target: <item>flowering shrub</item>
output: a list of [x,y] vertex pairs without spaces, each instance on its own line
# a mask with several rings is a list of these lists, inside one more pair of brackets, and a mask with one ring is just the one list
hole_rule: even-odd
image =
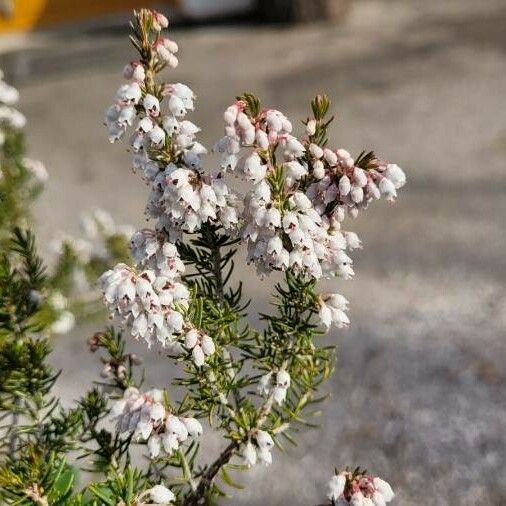
[[[46,293],[44,299],[44,310],[39,311],[39,317],[49,324],[47,332],[59,334],[68,332],[74,325],[77,316],[86,316],[97,311],[98,293],[94,287],[98,275],[119,260],[130,260],[128,242],[132,232],[128,227],[117,227],[109,214],[102,210],[98,209],[82,218],[82,236],[77,238],[62,234],[53,241],[54,265],[50,272],[46,271]],[[23,114],[14,108],[19,99],[18,91],[3,81],[3,74],[0,70],[0,246],[8,249],[12,230],[16,227],[25,228],[31,223],[30,206],[42,191],[49,175],[42,162],[26,157],[25,150],[24,128],[26,120]]]
[[[57,376],[45,362],[46,351],[39,354],[42,383],[22,398],[13,391],[1,410],[31,420],[23,432],[14,423],[6,434],[11,449],[0,474],[4,500],[13,504],[98,504],[117,505],[172,504],[186,505],[214,504],[235,483],[229,472],[272,462],[276,448],[294,440],[294,431],[310,422],[314,406],[325,398],[318,390],[334,369],[334,347],[318,344],[325,330],[349,326],[347,299],[338,293],[320,293],[317,281],[331,277],[350,279],[354,273],[349,252],[362,246],[356,234],[345,229],[346,218],[355,216],[381,197],[393,202],[406,179],[400,168],[364,151],[354,159],[347,150],[330,148],[328,138],[330,100],[324,96],[314,98],[300,138],[295,135],[291,121],[279,110],[262,107],[258,98],[248,92],[239,97],[224,111],[225,134],[214,146],[220,165],[214,172],[204,168],[205,147],[196,139],[200,129],[186,117],[195,108],[196,96],[187,85],[159,80],[164,68],[178,66],[178,44],[162,34],[169,22],[162,14],[145,9],[135,13],[131,41],[140,56],[124,68],[124,80],[104,118],[111,143],[128,136],[134,167],[150,190],[145,211],[154,226],[133,233],[130,240],[132,263],[126,258],[101,274],[100,287],[114,326],[88,340],[91,351],[101,353],[103,381],[68,411],[47,398]],[[383,506],[395,496],[387,483],[358,469],[336,472],[328,484],[328,499],[332,505]],[[260,278],[277,271],[272,312],[259,315],[264,328],[252,328],[240,284],[232,281],[233,266],[241,258],[240,244],[247,246],[246,262],[253,265]],[[126,351],[129,337],[159,349],[180,371],[174,382],[181,396],[166,388],[143,389],[139,357]],[[20,248],[19,241],[12,253],[25,259],[24,269],[18,272],[32,291],[45,281],[34,247]],[[74,468],[68,462],[70,449],[86,460],[86,468],[105,475],[78,492],[74,490]],[[216,432],[226,441],[215,460],[200,452],[200,438]],[[247,192],[241,196],[232,184],[231,173],[242,179]],[[23,334],[24,341],[38,347],[42,341]],[[140,446],[147,459],[135,459],[134,446]],[[24,333],[36,332],[37,328],[27,326]]]

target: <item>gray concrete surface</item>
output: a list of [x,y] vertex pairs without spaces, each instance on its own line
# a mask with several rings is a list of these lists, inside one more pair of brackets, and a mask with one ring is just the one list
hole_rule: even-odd
[[[396,206],[376,205],[351,225],[364,240],[364,250],[355,255],[357,279],[336,286],[351,302],[352,327],[331,337],[339,346],[339,367],[328,388],[334,396],[326,405],[321,431],[303,431],[299,447],[284,455],[276,454],[270,470],[259,467],[241,478],[248,486],[228,503],[236,505],[309,505],[323,498],[324,486],[335,465],[360,464],[388,479],[396,487],[398,505],[506,505],[506,392],[505,349],[506,300],[505,167],[506,145],[506,4],[500,0],[393,1],[356,1],[344,25],[283,28],[237,26],[178,29],[175,37],[181,46],[181,64],[172,78],[190,84],[200,98],[194,120],[204,127],[204,140],[209,144],[221,134],[221,112],[236,94],[248,89],[296,119],[306,116],[307,100],[320,91],[332,95],[339,120],[333,130],[335,144],[355,152],[369,147],[404,167],[410,179]],[[3,53],[0,62],[16,80],[22,92],[21,109],[29,116],[28,137],[32,155],[44,160],[51,174],[46,193],[38,205],[36,215],[41,237],[46,242],[56,230],[75,230],[77,214],[95,205],[109,209],[119,221],[140,224],[147,189],[132,175],[122,146],[108,146],[101,123],[103,112],[121,79],[121,67],[131,53],[122,34],[99,32],[47,34],[25,38],[22,49]],[[56,344],[55,362],[67,368],[59,384],[64,398],[69,399],[99,371],[83,345],[89,327]],[[170,376],[172,368],[153,352],[149,355],[149,381],[155,384]],[[247,289],[259,308],[263,292],[251,282]],[[251,279],[247,268],[240,275]]]

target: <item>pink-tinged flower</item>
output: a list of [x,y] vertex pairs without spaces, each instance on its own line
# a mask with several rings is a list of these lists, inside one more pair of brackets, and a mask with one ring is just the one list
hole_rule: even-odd
[[328,491],[327,495],[328,499],[332,501],[336,501],[341,498],[345,489],[346,483],[346,478],[345,474],[341,473],[336,475],[332,476],[328,483]]
[[155,10],[151,10],[153,27],[156,31],[160,31],[163,29],[167,28],[169,23],[167,17],[161,13]]
[[347,470],[339,472],[330,479],[327,485],[328,489],[327,496],[332,503],[342,506],[384,506],[393,499],[394,494],[389,484],[380,478],[365,474],[365,472],[358,469],[352,473]]
[[134,81],[138,83],[142,83],[145,79],[146,75],[144,66],[138,61],[132,61],[125,66],[123,70],[123,75],[126,79]]
[[178,63],[178,59],[175,55],[178,51],[178,47],[177,43],[166,37],[160,37],[153,43],[153,48],[160,59],[165,62],[171,67],[173,68],[177,67]]

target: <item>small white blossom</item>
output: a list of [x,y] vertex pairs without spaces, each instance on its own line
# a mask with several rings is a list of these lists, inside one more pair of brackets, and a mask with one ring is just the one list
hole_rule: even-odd
[[272,449],[274,445],[274,442],[272,438],[268,432],[261,430],[259,430],[256,435],[256,441],[260,449]]
[[404,172],[398,165],[394,164],[388,164],[384,173],[385,177],[391,181],[396,189],[398,189],[405,185],[406,181],[406,177]]
[[153,47],[158,57],[163,61],[167,63],[170,67],[175,68],[178,66],[178,60],[175,55],[178,51],[178,47],[177,43],[166,37],[159,37],[154,43]]
[[150,347],[155,340],[165,347],[171,343],[182,330],[185,316],[175,308],[175,304],[184,308],[188,306],[189,293],[184,285],[164,276],[156,276],[153,270],[137,272],[124,264],[118,264],[115,268],[104,273],[100,279],[105,302],[111,312],[111,316],[117,318],[120,324],[129,329],[133,337],[143,339]]
[[258,451],[258,460],[265,465],[268,466],[273,463],[272,462],[272,455],[270,449],[266,448],[260,448]]
[[341,474],[333,475],[329,481],[327,486],[328,490],[327,496],[329,500],[333,501],[337,501],[342,495],[344,491],[346,483],[346,477],[344,474],[340,473]]
[[151,117],[157,117],[160,113],[160,103],[158,99],[154,96],[150,94],[146,94],[143,100],[142,104],[144,108],[147,115]]
[[353,232],[348,231],[344,231],[342,232],[345,238],[347,246],[347,248],[351,250],[355,249],[359,249],[362,248],[362,243],[357,234]]
[[49,175],[45,166],[41,161],[35,160],[28,158],[23,158],[23,164],[34,177],[41,183],[47,182]]
[[147,444],[149,452],[150,458],[152,459],[156,459],[159,455],[161,451],[162,446],[161,437],[157,434],[153,434],[148,440]]
[[150,497],[151,500],[154,501],[154,506],[164,506],[169,504],[173,502],[176,498],[173,492],[168,488],[163,485],[159,484],[147,490],[146,492]]
[[383,177],[380,181],[378,187],[381,193],[386,199],[391,201],[395,200],[395,199],[397,195],[396,189],[394,184],[391,180],[386,177]]
[[19,93],[17,89],[3,81],[3,72],[0,78],[0,102],[9,106],[15,105],[19,99]]
[[194,362],[197,367],[200,367],[204,365],[206,357],[215,353],[215,346],[213,341],[210,336],[192,327],[185,335],[184,342],[185,347],[192,352],[192,357]]
[[184,418],[185,417],[181,418],[181,420],[184,424],[185,425],[189,435],[192,437],[198,437],[202,434],[203,430],[201,423],[196,419],[194,418]]
[[59,314],[56,320],[52,323],[50,328],[53,333],[58,334],[66,334],[74,328],[76,320],[74,314],[67,310],[65,310]]
[[257,389],[260,394],[267,395],[271,392],[273,374],[274,373],[270,372],[261,377],[258,384]]
[[155,30],[160,31],[165,28],[167,28],[169,23],[167,17],[161,13],[155,10],[151,10],[153,27]]
[[163,403],[164,399],[163,391],[155,389],[142,393],[136,388],[130,386],[124,393],[123,398],[113,404],[110,414],[112,420],[116,422],[119,433],[131,432],[135,441],[140,440],[146,441],[151,459],[158,458],[162,448],[169,455],[189,438],[198,438],[202,433],[202,425],[194,418],[176,416],[166,409]]
[[120,87],[117,92],[117,100],[124,105],[134,105],[138,104],[142,96],[142,92],[139,84],[135,82],[129,84],[125,84]]
[[248,441],[246,444],[242,455],[246,465],[249,467],[251,467],[255,465],[257,461],[257,455],[255,447],[251,442],[252,441]]
[[394,493],[390,485],[390,484],[378,477],[375,477],[373,481],[374,485],[378,492],[382,494],[386,502],[390,502],[394,497]]
[[143,65],[138,61],[132,61],[125,66],[123,71],[123,75],[126,79],[141,83],[145,80],[145,70]]
[[309,120],[306,125],[306,133],[311,136],[315,134],[317,125],[316,120],[312,119],[314,120]]
[[321,323],[328,329],[332,324],[339,328],[348,326],[350,322],[345,312],[348,306],[348,302],[346,298],[341,295],[336,293],[322,295],[319,302],[320,306],[320,310],[318,314]]

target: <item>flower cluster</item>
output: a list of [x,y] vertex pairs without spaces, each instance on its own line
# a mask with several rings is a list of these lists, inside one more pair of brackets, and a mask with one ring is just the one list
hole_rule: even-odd
[[[218,416],[231,417],[243,412],[244,420],[234,421],[239,427],[229,448],[220,457],[226,464],[235,455],[241,455],[248,468],[259,462],[270,465],[275,435],[289,429],[293,404],[295,418],[307,400],[301,401],[299,372],[310,389],[328,374],[330,357],[323,352],[316,361],[312,339],[315,315],[324,328],[348,326],[348,301],[338,293],[317,294],[313,291],[317,279],[334,276],[347,280],[355,276],[349,252],[362,246],[357,234],[342,227],[347,215],[354,217],[376,199],[394,200],[406,180],[402,168],[379,159],[372,153],[363,153],[354,159],[347,150],[328,147],[328,99],[319,96],[312,102],[313,118],[307,118],[304,135],[296,138],[291,121],[279,110],[261,107],[257,98],[245,93],[224,112],[225,134],[213,148],[221,157],[218,172],[206,172],[202,164],[207,150],[198,140],[200,128],[186,117],[195,108],[195,93],[183,83],[157,83],[154,76],[165,67],[176,67],[178,45],[160,33],[169,23],[154,11],[144,10],[137,13],[132,40],[141,57],[124,68],[125,83],[119,89],[114,103],[105,114],[111,142],[122,138],[131,126],[130,142],[133,170],[139,172],[150,189],[145,214],[156,222],[153,228],[140,230],[131,237],[131,251],[137,266],[119,264],[101,277],[105,301],[112,314],[138,339],[173,347],[174,355],[184,352],[196,367],[185,368],[190,378],[177,378],[178,384],[188,386],[188,398],[204,411],[214,415],[217,402],[228,407],[228,394],[234,395],[235,406],[227,410],[218,408]],[[257,390],[264,398],[260,406],[243,406],[240,389],[242,361],[239,366],[225,346],[237,332],[234,313],[239,311],[240,291],[224,289],[230,275],[225,268],[235,251],[223,255],[220,249],[241,241],[247,245],[247,261],[262,275],[275,271],[286,271],[287,292],[279,286],[281,318],[265,316],[270,325],[260,345],[236,343],[242,360],[259,358],[253,367],[262,371]],[[120,431],[132,431],[134,438],[146,441],[153,459],[163,450],[170,455],[190,437],[196,437],[203,431],[197,419],[181,417],[168,408],[159,389],[143,394],[130,387],[112,410]],[[391,499],[381,481],[358,471],[341,473],[332,480],[329,499],[357,506],[379,506]],[[215,467],[209,466],[192,493],[197,499],[213,482]],[[246,193],[242,198],[228,187],[228,173],[238,174],[246,183]],[[292,358],[307,352],[308,370],[298,371]],[[190,292],[181,279],[197,278]],[[196,272],[185,273],[183,258]],[[183,244],[184,233],[194,235],[189,244]],[[272,410],[285,413],[273,423]],[[293,377],[298,382],[286,400]],[[299,322],[299,313],[306,313]]]
[[[360,247],[361,243],[355,233],[341,230],[346,208],[353,217],[373,200],[382,196],[391,201],[405,182],[404,172],[398,166],[378,160],[372,154],[362,155],[355,161],[345,149],[331,150],[322,139],[323,118],[308,120],[305,137],[301,140],[291,135],[292,124],[280,111],[269,109],[260,110],[258,102],[250,95],[246,95],[225,110],[225,135],[214,147],[222,156],[222,169],[237,170],[254,185],[245,198],[243,237],[248,242],[248,261],[256,263],[260,273],[289,269],[317,278],[336,275],[348,280],[353,276],[352,261],[345,251]],[[240,157],[242,147],[249,149]]]
[[384,506],[393,499],[395,494],[389,484],[380,478],[368,475],[358,469],[353,472],[347,471],[342,471],[334,475],[328,483],[328,492],[327,496],[334,506]]
[[269,372],[261,377],[258,386],[259,393],[266,395],[272,394],[274,401],[279,405],[283,404],[286,398],[287,392],[290,386],[291,380],[289,373],[286,370],[282,369],[275,373],[273,372]]
[[184,272],[185,268],[175,245],[165,241],[163,234],[146,228],[133,234],[131,240],[131,251],[137,263],[137,270],[119,263],[115,268],[104,273],[101,279],[104,297],[113,317],[118,317],[121,325],[128,328],[134,337],[144,339],[150,347],[153,342],[157,342],[163,346],[176,345],[179,340],[190,353],[197,368],[203,366],[206,358],[215,353],[215,346],[211,337],[193,326],[186,317],[190,294],[186,286],[181,282],[180,277]]
[[131,251],[137,263],[137,269],[133,269],[123,264],[118,264],[115,268],[104,273],[101,278],[104,297],[113,317],[117,316],[121,325],[129,328],[133,336],[144,339],[149,346],[155,341],[164,346],[183,344],[190,354],[197,368],[203,366],[207,357],[215,353],[215,344],[210,336],[193,326],[186,317],[185,313],[188,308],[190,294],[186,286],[181,282],[180,277],[184,272],[185,268],[175,245],[164,240],[164,234],[147,228],[133,233],[131,240]]
[[230,191],[221,174],[209,175],[203,173],[197,169],[200,163],[188,152],[184,159],[191,167],[179,167],[173,163],[166,166],[154,179],[147,206],[147,215],[158,219],[157,228],[165,231],[171,239],[179,239],[182,231],[192,233],[199,230],[205,222],[220,222],[226,229],[230,229],[238,225],[237,197]]
[[189,291],[185,285],[168,276],[158,275],[153,271],[148,269],[139,271],[124,264],[118,264],[112,269],[107,271],[101,276],[100,281],[106,304],[111,312],[111,316],[115,317],[120,325],[129,329],[133,337],[143,339],[150,347],[155,341],[164,346],[172,344],[183,330],[184,320],[184,310],[188,308],[189,298]]
[[144,229],[134,233],[131,238],[131,248],[132,254],[139,267],[146,269],[150,269],[157,272],[161,275],[171,279],[175,279],[184,273],[185,267],[179,256],[176,246],[163,240],[163,236],[155,231],[148,229]]
[[174,68],[177,64],[177,44],[166,37],[160,35],[161,28],[167,28],[167,23],[156,21],[158,13],[148,10],[140,12],[143,19],[148,17],[152,27],[156,25],[156,38],[146,50],[150,56],[146,60],[130,62],[124,69],[124,77],[129,80],[119,88],[114,104],[107,110],[105,119],[111,142],[119,140],[130,126],[137,122],[130,141],[134,154],[133,167],[142,173],[151,190],[146,207],[146,215],[157,220],[157,229],[162,230],[173,240],[180,238],[181,231],[192,232],[200,229],[203,223],[218,222],[228,229],[236,226],[240,220],[236,209],[238,200],[225,183],[222,173],[206,174],[201,169],[201,158],[208,150],[195,139],[201,128],[185,118],[188,112],[194,110],[195,93],[183,83],[170,83],[159,86],[153,84],[147,67],[159,70],[168,65]]
[[242,455],[245,463],[249,467],[253,466],[258,462],[264,463],[266,465],[270,465],[272,462],[272,458],[271,451],[274,446],[274,441],[268,432],[259,429],[249,441],[246,444]]
[[109,213],[101,209],[96,209],[80,217],[80,235],[72,235],[65,233],[57,233],[49,245],[54,255],[56,270],[60,280],[68,294],[81,303],[96,303],[96,277],[119,260],[124,260],[129,257],[128,243],[134,227],[117,225]]
[[[12,106],[16,105],[19,99],[19,93],[17,89],[9,85],[3,80],[4,74],[0,69],[0,147],[4,147],[6,140],[9,131],[20,131],[26,124],[26,117]],[[32,159],[27,157],[20,158],[20,163],[27,172],[35,178],[36,183],[41,184],[45,183],[48,178],[48,173],[46,168],[41,161]],[[0,180],[4,177],[0,166]],[[12,157],[12,151],[9,157]]]
[[180,417],[173,414],[165,405],[163,391],[155,389],[142,393],[136,387],[130,387],[125,390],[123,398],[114,403],[111,410],[111,419],[116,422],[119,433],[131,432],[136,440],[147,441],[150,457],[154,459],[160,454],[162,448],[169,455],[178,450],[181,444],[191,438],[198,438],[203,432],[202,426],[197,419],[189,417]]
[[81,264],[108,260],[111,256],[108,245],[117,237],[123,240],[128,240],[134,231],[133,227],[126,225],[117,225],[111,215],[103,209],[97,208],[88,213],[82,215],[80,221],[80,233],[78,237],[62,233],[57,235],[51,242],[51,248],[55,255],[62,255],[66,247],[70,248],[74,255]]
[[3,80],[4,76],[3,72],[0,69],[0,145],[3,145],[5,141],[5,132],[2,126],[4,125],[13,129],[18,130],[22,129],[26,123],[26,119],[23,114],[13,107],[19,101],[19,94],[18,90],[8,84]]
[[[315,181],[310,184],[307,190],[307,194],[321,214],[325,214],[339,222],[343,221],[345,209],[354,218],[360,210],[367,208],[369,203],[382,197],[389,201],[394,201],[397,196],[397,190],[405,184],[406,180],[404,173],[400,167],[371,157],[354,161],[349,152],[343,149],[332,151],[322,148],[323,158],[318,160],[323,165],[323,170],[319,172],[320,165],[317,169],[317,175],[324,175],[320,178],[314,177]],[[338,201],[338,206],[329,212],[329,204]],[[320,149],[318,145],[310,144]]]

